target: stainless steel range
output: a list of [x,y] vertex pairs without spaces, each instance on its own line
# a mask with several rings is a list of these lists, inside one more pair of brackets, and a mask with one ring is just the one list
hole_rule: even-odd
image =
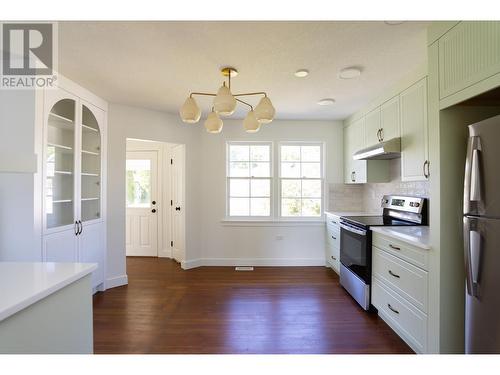
[[340,283],[360,305],[363,309],[368,310],[370,306],[370,291],[372,254],[371,227],[378,226],[404,226],[427,225],[428,218],[426,198],[387,195],[382,198],[381,205],[383,209],[383,216],[341,216],[340,263]]

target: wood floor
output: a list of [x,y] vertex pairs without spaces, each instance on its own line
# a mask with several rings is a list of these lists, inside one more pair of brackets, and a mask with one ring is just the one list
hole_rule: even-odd
[[278,353],[412,353],[411,349],[374,313],[366,313],[352,300],[339,284],[338,276],[327,267],[258,267],[252,272],[237,272],[231,267],[204,267],[183,271],[173,260],[157,258],[127,258],[128,285],[94,295],[94,349],[97,353]]

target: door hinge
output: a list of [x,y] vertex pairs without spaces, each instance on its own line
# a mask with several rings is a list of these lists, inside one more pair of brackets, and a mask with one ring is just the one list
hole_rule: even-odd
[[173,159],[171,159],[171,165],[173,165]]
[[170,246],[173,247],[173,241],[171,241]]

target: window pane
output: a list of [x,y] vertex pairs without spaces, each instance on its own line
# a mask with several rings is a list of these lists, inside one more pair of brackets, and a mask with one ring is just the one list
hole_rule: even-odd
[[250,176],[249,171],[249,163],[247,162],[231,162],[230,165],[229,176],[232,177],[248,177]]
[[270,197],[270,180],[264,179],[260,179],[256,180],[252,180],[251,183],[251,196],[254,197]]
[[282,216],[286,217],[295,216],[300,216],[301,214],[301,200],[299,199],[282,199]]
[[151,197],[151,160],[137,160],[131,159],[126,161],[126,177],[127,199],[127,207],[150,207]]
[[321,212],[321,199],[304,199],[302,202],[302,216],[320,216]]
[[249,161],[249,146],[241,145],[230,145],[229,148],[229,160],[232,161]]
[[281,146],[281,160],[284,161],[300,161],[300,146]]
[[320,163],[302,163],[302,176],[300,177],[307,178],[320,178],[321,174]]
[[233,197],[249,197],[250,195],[250,180],[248,179],[230,179],[230,196]]
[[268,198],[252,198],[250,199],[251,205],[251,216],[270,216],[270,199]]
[[291,197],[300,197],[301,195],[301,181],[299,180],[282,180],[282,197],[288,198]]
[[257,146],[251,146],[250,149],[250,160],[253,161],[270,161],[270,146],[268,145],[261,145]]
[[301,177],[300,174],[300,163],[294,163],[284,162],[282,163],[281,164],[281,177],[290,178],[296,178]]
[[302,195],[303,197],[312,198],[321,198],[322,194],[321,184],[321,180],[302,180]]
[[268,162],[252,162],[251,165],[251,176],[254,177],[270,177],[270,163]]
[[249,199],[247,198],[230,198],[230,216],[249,216],[250,212],[249,211]]
[[301,151],[301,161],[304,162],[320,162],[321,160],[321,147],[319,146],[302,146]]

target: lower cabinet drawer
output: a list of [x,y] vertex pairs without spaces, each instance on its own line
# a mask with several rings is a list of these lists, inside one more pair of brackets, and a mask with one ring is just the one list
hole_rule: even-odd
[[339,248],[340,246],[340,229],[338,226],[334,226],[327,224],[326,229],[327,242],[334,246]]
[[410,347],[418,353],[425,353],[427,345],[427,316],[402,298],[392,291],[375,277],[372,280],[372,303],[378,310],[379,314],[396,332],[403,339],[407,342]]
[[374,276],[389,286],[399,294],[425,313],[427,313],[428,293],[428,273],[425,271],[374,246],[372,250],[373,259],[372,270]]
[[328,263],[332,266],[337,273],[339,272],[340,253],[339,249],[328,244],[327,243],[326,250],[326,259]]

